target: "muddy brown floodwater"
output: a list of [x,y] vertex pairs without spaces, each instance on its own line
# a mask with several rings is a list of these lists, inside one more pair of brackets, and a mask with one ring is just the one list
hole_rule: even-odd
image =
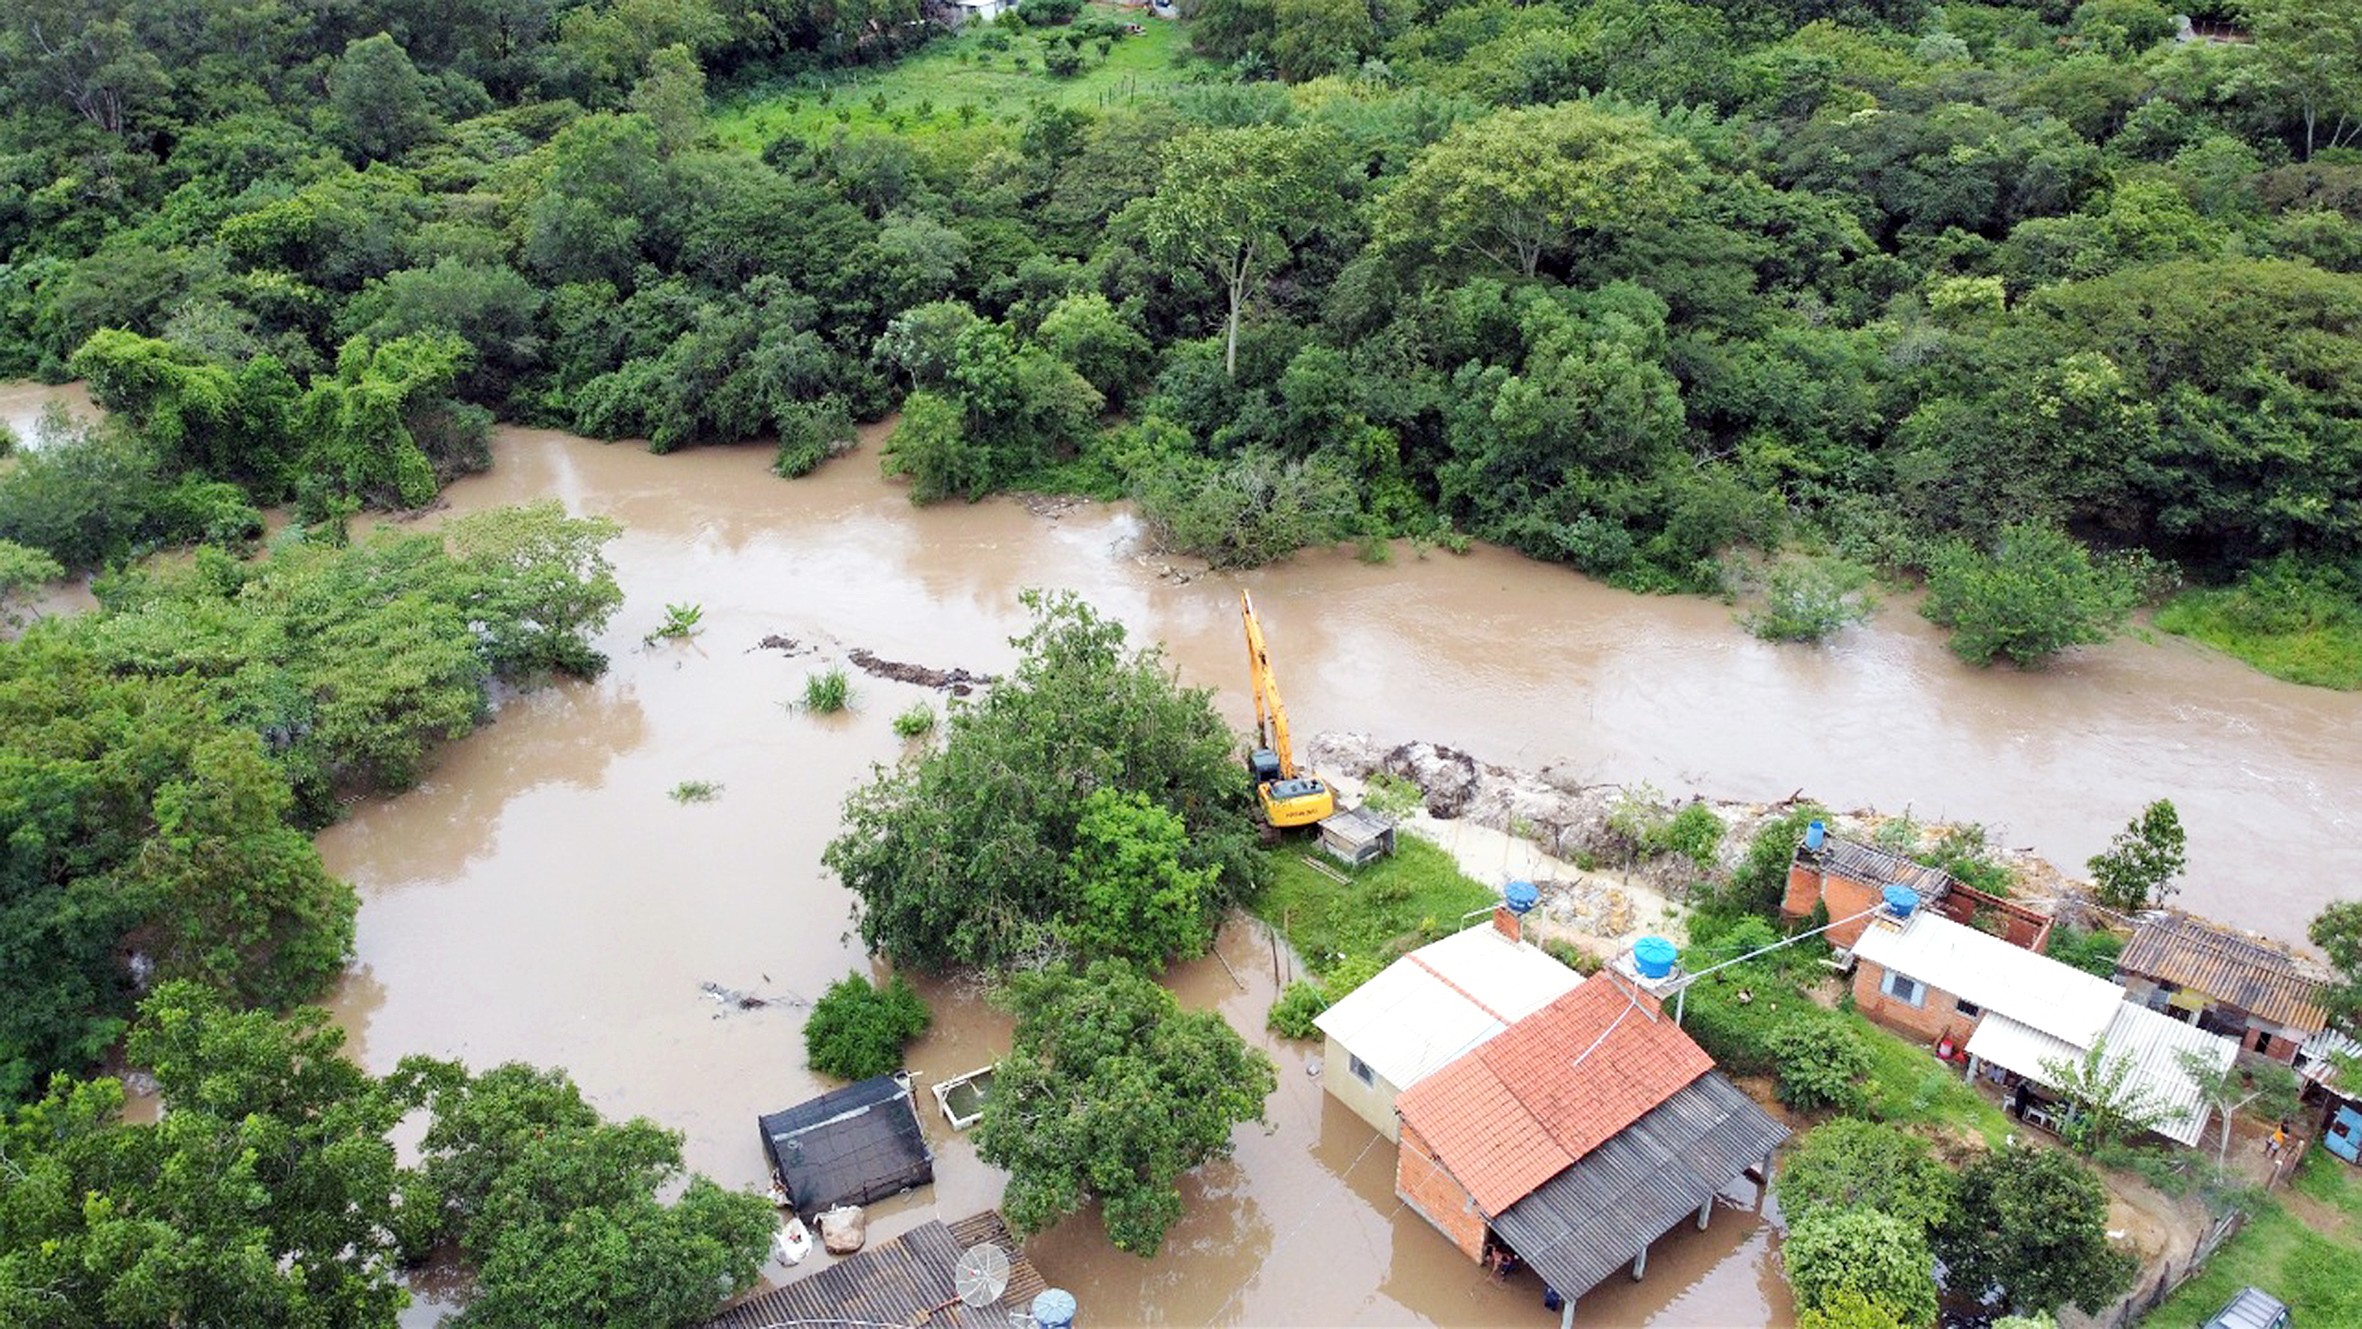
[[[1013,500],[913,509],[864,451],[793,483],[767,475],[767,449],[709,449],[665,457],[542,431],[503,429],[493,471],[448,491],[454,512],[550,496],[625,524],[611,552],[628,599],[602,643],[615,663],[606,676],[504,701],[493,724],[445,752],[416,792],[357,805],[319,840],[330,866],[362,891],[357,960],[332,1003],[363,1061],[381,1071],[407,1052],[566,1066],[608,1114],[644,1114],[686,1134],[689,1164],[735,1186],[764,1179],[753,1119],[824,1088],[802,1069],[799,1002],[867,961],[849,932],[848,895],[818,865],[846,791],[903,749],[887,722],[928,690],[856,673],[853,712],[821,719],[788,710],[805,677],[863,647],[888,660],[998,674],[1011,666],[1024,586],[1070,587],[1169,651],[1187,681],[1218,687],[1226,714],[1246,722],[1236,589],[1253,589],[1299,734],[1338,728],[1448,743],[1504,765],[1566,764],[1605,780],[1650,780],[1666,791],[1769,800],[1801,788],[1827,802],[1984,821],[2063,864],[2080,863],[2148,799],[2172,797],[2191,835],[2185,904],[2290,939],[2362,869],[2351,794],[2362,782],[2362,697],[2284,685],[2174,638],[2124,639],[2033,676],[1960,667],[1934,630],[1900,607],[1822,650],[1760,644],[1734,627],[1727,607],[1696,599],[1634,597],[1495,550],[1366,564],[1324,553],[1251,574],[1176,581],[1138,551],[1138,522],[1122,507],[1084,505],[1044,516]],[[1281,1066],[1268,1129],[1240,1128],[1237,1155],[1190,1180],[1190,1208],[1157,1261],[1117,1254],[1083,1215],[1028,1247],[1096,1323],[1553,1323],[1529,1282],[1492,1286],[1392,1195],[1390,1149],[1323,1094],[1304,1053],[1261,1032],[1273,961],[1258,931],[1236,925],[1217,960],[1180,968],[1171,981],[1193,1003],[1217,1006]],[[1582,1323],[1704,1326],[1789,1323],[1770,1229],[1741,1187],[1707,1233],[1680,1232],[1653,1251],[1645,1283],[1615,1279],[1582,1299]],[[967,995],[932,987],[938,1025],[912,1053],[923,1079],[987,1064],[1007,1046],[1007,1019]],[[885,1208],[884,1231],[993,1203],[999,1178],[932,1114],[939,1184]],[[702,630],[689,641],[642,646],[670,602],[702,605]],[[713,802],[677,805],[667,792],[686,779],[721,785]],[[754,1010],[714,1001],[703,984],[771,999]],[[0,411],[38,411],[23,391],[0,385]],[[773,634],[815,647],[802,655],[757,647]]]

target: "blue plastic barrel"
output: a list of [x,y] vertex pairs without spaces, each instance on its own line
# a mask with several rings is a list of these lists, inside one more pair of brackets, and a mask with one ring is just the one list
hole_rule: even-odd
[[1511,912],[1521,916],[1531,911],[1538,905],[1539,894],[1534,882],[1523,880],[1516,880],[1508,883],[1504,891],[1504,903]]
[[1033,1300],[1030,1310],[1037,1329],[1071,1329],[1076,1317],[1078,1306],[1076,1298],[1064,1289],[1050,1288],[1041,1293]]
[[1909,918],[1919,905],[1920,897],[1917,891],[1910,887],[1891,883],[1883,888],[1882,895],[1885,909],[1896,918]]
[[1812,820],[1807,826],[1803,843],[1807,851],[1819,851],[1825,842],[1827,832],[1824,822],[1820,820]]
[[1660,936],[1643,936],[1634,945],[1634,966],[1641,976],[1651,980],[1664,978],[1670,974],[1677,960],[1678,952],[1670,941]]

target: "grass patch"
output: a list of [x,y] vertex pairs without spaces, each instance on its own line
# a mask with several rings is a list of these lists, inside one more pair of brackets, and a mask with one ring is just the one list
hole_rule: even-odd
[[1928,1049],[1882,1028],[1856,1013],[1843,1014],[1861,1034],[1871,1056],[1865,1111],[1875,1119],[1899,1125],[1953,1129],[1982,1136],[1991,1147],[2000,1148],[2014,1127],[2004,1112],[1963,1081],[1957,1070],[1935,1059]]
[[[2246,1227],[2220,1249],[2202,1272],[2141,1322],[2150,1329],[2196,1329],[2246,1285],[2259,1287],[2291,1306],[2293,1323],[2300,1325],[2362,1325],[2362,1283],[2351,1272],[2362,1256],[2362,1243],[2351,1230],[2331,1236],[2313,1230],[2276,1203],[2266,1205]],[[2349,1191],[2355,1184],[2349,1176],[2343,1183]]]
[[2362,1173],[2328,1153],[2325,1148],[2310,1148],[2291,1183],[2297,1191],[2320,1203],[2344,1213],[2355,1237],[2362,1237]]
[[699,780],[687,780],[677,784],[667,795],[676,803],[685,804],[711,802],[720,795],[723,786],[715,782]]
[[927,703],[922,701],[914,704],[909,708],[895,716],[892,722],[894,733],[905,738],[917,738],[932,732],[937,722],[936,711]]
[[1039,28],[1013,35],[998,25],[973,24],[886,68],[809,74],[791,83],[756,88],[717,105],[712,122],[724,142],[752,149],[783,135],[810,138],[837,130],[933,135],[1013,130],[1027,118],[1034,102],[1093,110],[1166,100],[1176,87],[1217,77],[1216,67],[1189,54],[1186,24],[1141,17],[1142,12],[1093,3],[1084,8],[1081,22],[1097,17],[1123,23],[1142,21],[1143,33],[1115,38],[1104,59],[1090,40],[1083,43],[1083,71],[1071,77],[1054,76],[1044,69],[1045,45],[1062,44],[1066,27]]
[[832,714],[845,710],[850,703],[852,694],[848,676],[842,668],[833,668],[808,676],[805,682],[803,704],[805,710],[814,714]]
[[1302,841],[1291,841],[1269,852],[1271,880],[1252,904],[1257,914],[1280,929],[1314,972],[1326,974],[1338,965],[1340,955],[1385,959],[1465,926],[1467,914],[1496,902],[1499,893],[1465,875],[1446,850],[1406,833],[1398,836],[1396,853],[1360,869],[1336,868],[1347,880],[1341,884],[1305,861],[1312,857],[1323,866],[1336,866]]
[[2154,621],[2159,629],[2197,640],[2235,656],[2267,674],[2293,682],[2342,690],[2362,690],[2362,599],[2352,579],[2332,569],[2308,568],[2285,557],[2256,571],[2233,587],[2184,591],[2159,610]]

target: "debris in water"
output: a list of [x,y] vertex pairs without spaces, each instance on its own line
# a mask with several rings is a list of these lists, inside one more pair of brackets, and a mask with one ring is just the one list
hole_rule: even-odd
[[811,653],[818,648],[803,644],[790,637],[775,633],[764,636],[756,645],[756,649],[775,650],[789,656]]
[[721,1018],[735,1010],[755,1010],[777,1005],[804,1006],[809,1004],[803,998],[791,992],[781,996],[766,996],[727,987],[712,981],[700,983],[700,992],[723,1008],[712,1018]]
[[948,671],[883,659],[865,649],[855,648],[846,656],[854,665],[873,676],[947,691],[954,696],[968,696],[977,686],[988,686],[998,681],[994,676],[977,674],[956,667]]

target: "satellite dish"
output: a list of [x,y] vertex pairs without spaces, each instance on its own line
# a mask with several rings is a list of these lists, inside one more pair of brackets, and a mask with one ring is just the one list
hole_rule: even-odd
[[996,1245],[985,1243],[962,1252],[955,1266],[955,1289],[961,1301],[972,1308],[988,1307],[998,1302],[1008,1286],[1011,1269],[1009,1255]]

